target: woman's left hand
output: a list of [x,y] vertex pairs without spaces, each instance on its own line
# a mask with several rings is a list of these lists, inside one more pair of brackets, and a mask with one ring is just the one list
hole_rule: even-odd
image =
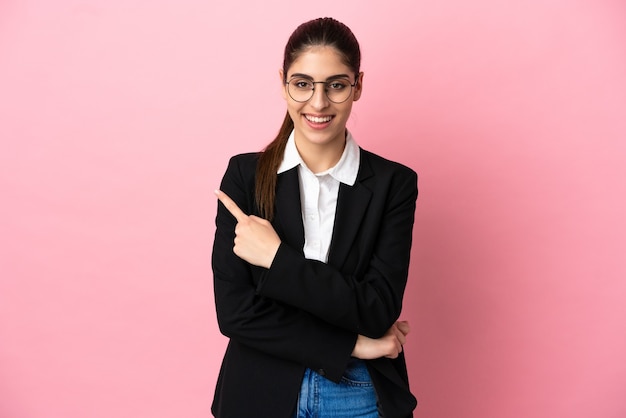
[[281,243],[281,240],[268,220],[252,215],[246,215],[229,196],[220,190],[216,190],[215,193],[218,199],[237,220],[237,224],[235,228],[235,235],[233,251],[240,258],[254,265],[266,268],[270,267]]
[[375,339],[363,336],[364,335],[358,335],[356,343],[351,356],[364,360],[369,359],[374,359],[384,357],[394,359],[398,357],[403,350],[403,345],[406,341],[406,335],[411,331],[407,321],[397,321],[381,338]]

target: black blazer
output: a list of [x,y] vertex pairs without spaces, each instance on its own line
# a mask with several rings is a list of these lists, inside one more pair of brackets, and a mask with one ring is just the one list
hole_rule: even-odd
[[[219,375],[211,412],[218,418],[289,418],[295,409],[305,368],[311,368],[332,381],[340,380],[359,334],[374,338],[380,338],[398,318],[407,279],[417,190],[417,175],[409,168],[361,149],[359,172],[354,186],[340,185],[334,227],[327,264],[305,258],[303,254],[304,236],[297,167],[278,175],[274,227],[282,241],[270,270],[253,266],[233,254],[235,218],[222,205],[218,205],[212,261],[217,318],[221,332],[230,339]],[[410,418],[417,402],[409,390],[405,360],[402,354],[396,359],[381,358],[367,363],[385,418]],[[254,200],[255,171],[259,154],[243,154],[231,158],[220,188],[233,199],[245,213],[259,215]]]

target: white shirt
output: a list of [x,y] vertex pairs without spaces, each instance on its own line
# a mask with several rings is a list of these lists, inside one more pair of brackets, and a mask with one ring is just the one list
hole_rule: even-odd
[[299,153],[296,146],[293,131],[287,142],[282,163],[278,169],[278,174],[298,166],[301,205],[305,237],[304,254],[306,258],[321,261],[327,263],[328,255],[335,217],[339,186],[341,182],[353,187],[359,170],[360,156],[359,147],[348,131],[346,138],[346,144],[340,160],[335,166],[323,172],[314,173],[306,166]]

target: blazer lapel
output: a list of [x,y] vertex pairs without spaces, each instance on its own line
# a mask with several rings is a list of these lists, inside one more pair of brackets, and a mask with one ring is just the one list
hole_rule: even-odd
[[338,267],[342,266],[351,248],[358,233],[363,218],[367,210],[372,194],[371,190],[363,182],[372,175],[372,170],[365,155],[361,150],[359,174],[353,187],[345,184],[340,184],[333,232],[330,246],[328,264]]
[[287,171],[278,175],[276,190],[275,207],[274,226],[281,239],[301,252],[303,251],[304,243],[304,229],[302,217],[298,173],[298,169],[295,167]]
[[[342,266],[352,247],[358,233],[362,220],[366,213],[372,194],[371,190],[366,186],[366,180],[372,176],[373,172],[365,153],[361,149],[359,173],[354,186],[340,184],[334,225],[330,247],[328,263],[337,267]],[[294,167],[278,176],[276,191],[274,226],[281,239],[303,253],[304,241],[304,227],[302,217],[298,173],[298,168]]]

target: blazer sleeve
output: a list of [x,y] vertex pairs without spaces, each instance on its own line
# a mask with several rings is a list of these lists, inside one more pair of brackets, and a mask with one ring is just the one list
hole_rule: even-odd
[[[319,372],[334,381],[339,381],[348,362],[358,334],[333,325],[308,312],[256,293],[258,278],[264,269],[252,266],[235,255],[233,251],[235,220],[222,204],[218,204],[215,239],[213,244],[212,265],[214,276],[214,290],[218,323],[222,333],[233,340],[274,356],[295,362]],[[249,161],[243,163],[244,158],[232,157],[221,184],[221,189],[235,201],[243,211],[250,214],[253,207],[253,176],[246,172],[251,164]]]
[[[374,170],[373,181],[363,183],[356,187],[368,187],[371,197],[346,262],[340,267],[305,258],[299,250],[282,243],[270,269],[263,274],[257,289],[258,294],[300,309],[346,330],[373,338],[380,338],[398,318],[401,312],[403,295],[407,280],[417,193],[417,176],[414,171],[398,164],[384,160]],[[346,238],[333,233],[333,240]],[[351,200],[343,199],[346,205],[355,204]],[[338,216],[341,209],[338,205]]]

